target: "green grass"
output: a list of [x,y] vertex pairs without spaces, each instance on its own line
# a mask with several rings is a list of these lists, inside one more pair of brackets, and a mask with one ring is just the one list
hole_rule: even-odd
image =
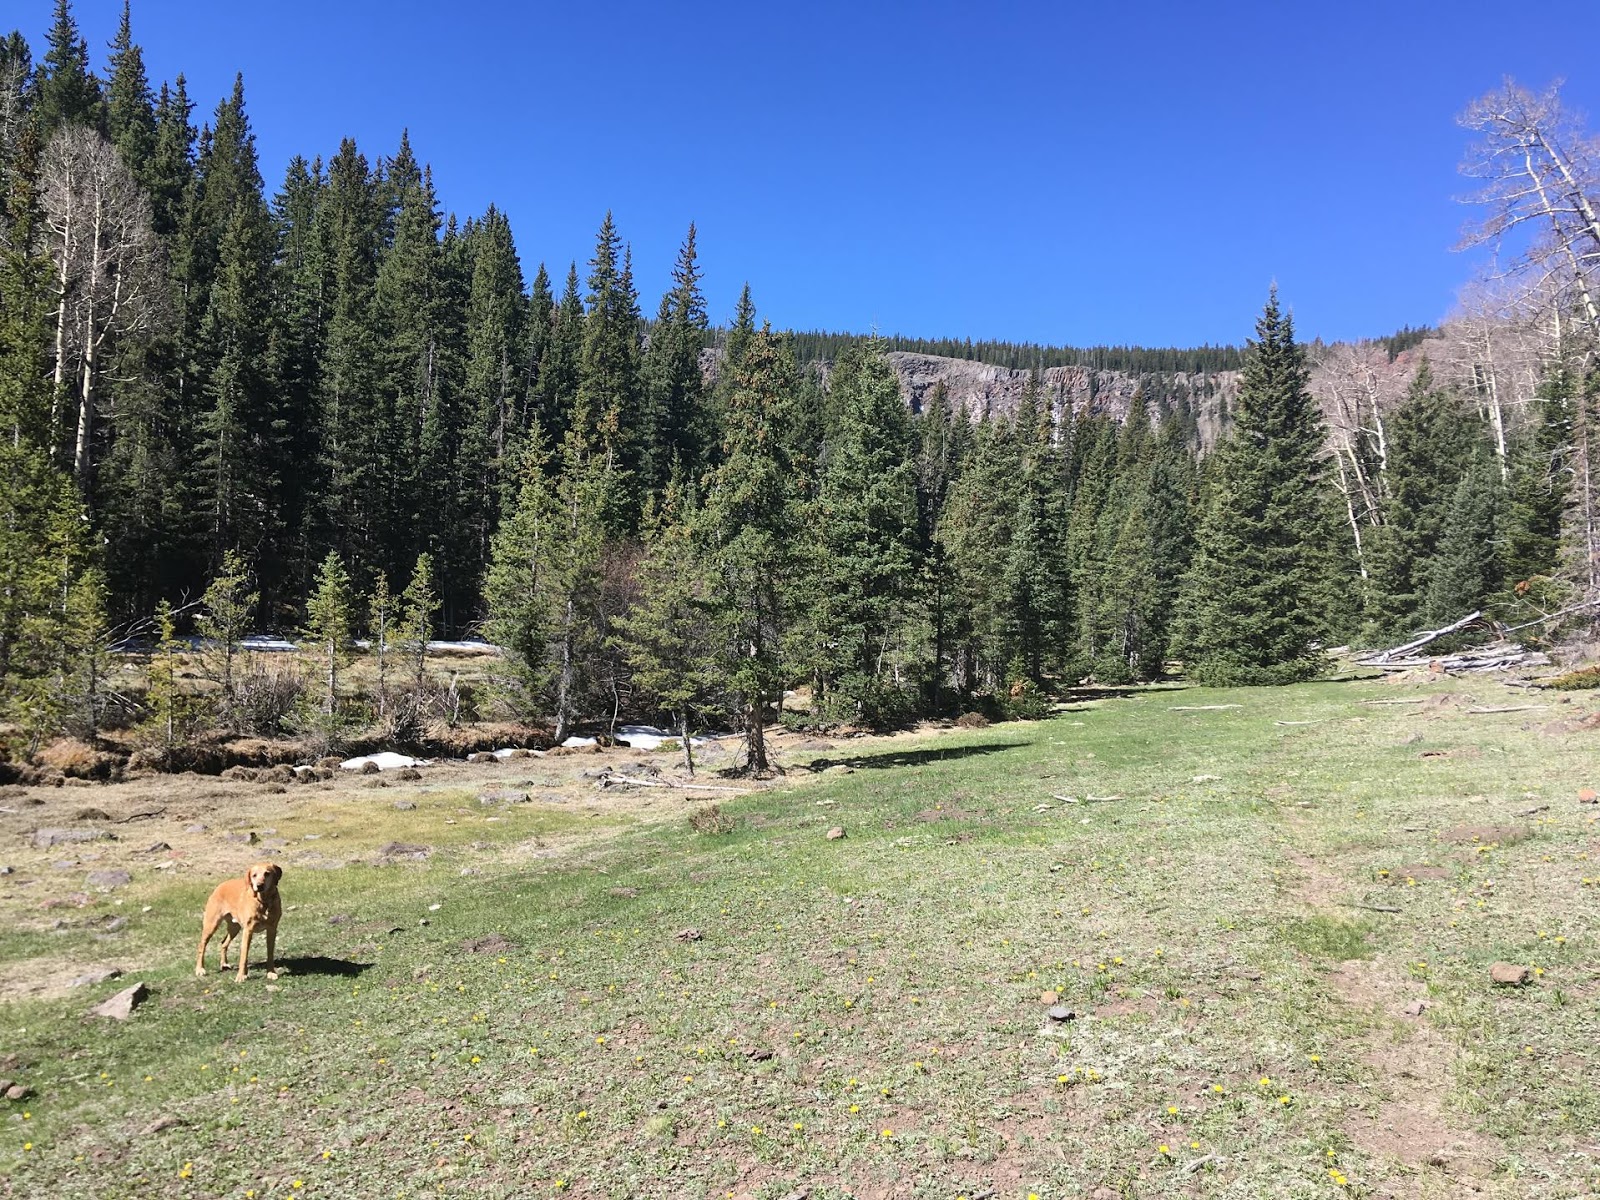
[[[13,1006],[0,1014],[1,1041],[37,1094],[0,1129],[0,1166],[17,1196],[754,1195],[846,1195],[1163,1196],[1456,1195],[1465,1178],[1485,1196],[1585,1196],[1600,1178],[1596,958],[1600,830],[1574,797],[1593,761],[1590,734],[1544,736],[1507,717],[1359,702],[1420,693],[1360,682],[1248,691],[1157,690],[1071,708],[1048,722],[844,744],[826,758],[851,767],[721,805],[740,822],[730,833],[696,834],[684,819],[631,825],[519,812],[494,831],[439,824],[461,797],[425,793],[415,813],[367,812],[340,829],[352,843],[417,839],[442,847],[426,866],[289,872],[281,954],[347,963],[348,976],[293,971],[269,991],[259,974],[243,985],[189,975],[202,888],[195,883],[129,897],[155,997],[125,1025],[83,1021],[84,999]],[[1411,1106],[1461,1145],[1436,1166],[1375,1134]],[[1538,965],[1536,985],[1512,994],[1488,987],[1487,964],[1499,958]],[[61,950],[48,934],[5,934],[5,956]],[[1527,836],[1473,840],[1460,826],[1517,826]],[[1064,1026],[1045,1019],[1045,990],[1079,1014]],[[530,858],[533,838],[570,839],[554,857]],[[506,943],[485,953],[465,945],[494,932]],[[1420,1019],[1400,1012],[1413,997],[1432,1004]],[[1448,686],[1488,697],[1495,684]],[[164,1114],[183,1123],[144,1134]]]

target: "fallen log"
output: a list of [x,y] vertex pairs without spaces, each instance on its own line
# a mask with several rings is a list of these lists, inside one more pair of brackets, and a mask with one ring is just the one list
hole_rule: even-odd
[[598,778],[596,782],[598,787],[621,786],[635,786],[663,788],[681,790],[695,790],[739,794],[748,794],[751,789],[713,785],[649,779],[616,773],[609,773]]
[[1412,641],[1366,658],[1356,660],[1364,665],[1379,665],[1391,661],[1395,656],[1407,654],[1451,633],[1456,632],[1481,618],[1482,614],[1481,610],[1477,610],[1464,617],[1440,629],[1427,632]]
[[1513,706],[1486,706],[1470,707],[1466,711],[1471,714],[1483,715],[1513,713],[1546,709],[1549,705],[1515,705]]
[[1241,704],[1216,704],[1214,705],[1174,706],[1170,707],[1168,711],[1215,711],[1229,709],[1239,709],[1245,707]]

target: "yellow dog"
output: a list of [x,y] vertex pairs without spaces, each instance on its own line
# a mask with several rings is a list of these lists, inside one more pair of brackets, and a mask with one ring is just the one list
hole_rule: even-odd
[[208,943],[219,926],[226,922],[227,930],[220,947],[220,969],[226,972],[228,949],[235,936],[243,929],[243,939],[239,952],[236,981],[245,981],[251,937],[254,931],[264,928],[267,942],[267,980],[276,980],[275,940],[282,909],[278,888],[283,869],[272,862],[260,862],[251,866],[243,878],[226,881],[216,888],[206,904],[195,970],[197,978],[205,975],[204,959]]

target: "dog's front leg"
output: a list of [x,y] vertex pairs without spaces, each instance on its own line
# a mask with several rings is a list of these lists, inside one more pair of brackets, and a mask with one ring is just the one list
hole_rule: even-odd
[[244,923],[242,929],[242,939],[239,954],[238,971],[236,977],[236,982],[243,982],[247,977],[247,967],[250,943],[252,932],[252,926],[248,923]]

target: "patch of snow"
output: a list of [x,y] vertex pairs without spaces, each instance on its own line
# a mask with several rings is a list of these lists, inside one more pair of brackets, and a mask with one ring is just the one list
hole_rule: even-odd
[[357,757],[341,762],[341,768],[347,770],[361,770],[368,761],[376,764],[380,771],[385,770],[430,765],[430,761],[394,752],[380,752],[375,754]]
[[575,748],[590,747],[597,744],[595,738],[590,738],[574,736],[569,736],[561,745],[565,747]]
[[298,648],[295,643],[286,639],[266,634],[250,634],[241,640],[240,645],[241,650],[253,652],[293,652]]
[[544,751],[535,749],[526,749],[512,747],[496,748],[491,752],[498,759],[506,759],[517,753],[522,752],[535,757],[544,757]]
[[[644,725],[623,725],[614,738],[619,743],[637,749],[652,751],[659,749],[664,741],[679,741],[679,734],[656,727]],[[705,738],[691,736],[691,745],[704,745]]]

